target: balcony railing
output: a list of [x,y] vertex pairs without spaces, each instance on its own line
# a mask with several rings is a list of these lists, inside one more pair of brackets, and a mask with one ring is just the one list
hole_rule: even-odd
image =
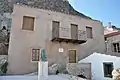
[[79,44],[83,43],[87,41],[86,31],[82,30],[72,31],[71,28],[60,27],[58,28],[53,28],[52,33],[52,41],[61,41],[70,42],[79,43]]

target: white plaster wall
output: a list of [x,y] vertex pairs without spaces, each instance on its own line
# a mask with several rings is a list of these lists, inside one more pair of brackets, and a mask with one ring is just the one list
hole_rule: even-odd
[[92,76],[92,80],[111,80],[111,78],[104,77],[103,63],[104,62],[113,62],[114,69],[120,68],[120,63],[119,65],[120,59],[120,57],[118,57],[107,55],[102,54],[98,53],[95,53],[86,58],[78,62],[81,63],[91,63],[91,68]]
[[[68,49],[76,49],[77,55],[77,60],[83,59],[85,57],[89,55],[95,51],[100,52],[104,52],[105,48],[104,39],[104,29],[102,23],[99,21],[85,19],[81,18],[82,17],[68,15],[56,12],[49,11],[45,10],[32,8],[18,5],[16,5],[15,4],[14,9],[12,16],[12,25],[9,46],[9,54],[8,52],[9,58],[9,73],[12,74],[22,74],[32,72],[37,70],[37,63],[31,63],[31,49],[34,48],[41,48],[41,47],[46,49],[49,64],[54,63],[60,63],[64,65],[69,62],[68,53]],[[63,27],[70,28],[70,24],[76,24],[78,25],[80,30],[86,30],[86,26],[88,26],[92,27],[93,31],[93,39],[87,39],[87,42],[83,44],[78,44],[78,45],[70,43],[65,43],[51,42],[52,34],[52,23],[53,19],[55,21],[60,21],[60,26]],[[35,20],[34,31],[32,31],[22,30],[22,26],[23,16],[31,16],[35,17]],[[64,52],[63,53],[59,53],[58,50],[61,46],[64,50]]]

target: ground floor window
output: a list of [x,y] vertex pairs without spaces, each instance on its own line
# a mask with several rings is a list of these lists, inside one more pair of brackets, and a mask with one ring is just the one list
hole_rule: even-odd
[[113,63],[112,62],[108,63],[104,62],[106,63],[103,63],[104,75],[104,77],[108,77],[112,78],[113,65]]
[[76,63],[76,50],[69,50],[69,63]]
[[34,62],[35,61],[39,61],[39,57],[40,49],[32,49],[32,61]]

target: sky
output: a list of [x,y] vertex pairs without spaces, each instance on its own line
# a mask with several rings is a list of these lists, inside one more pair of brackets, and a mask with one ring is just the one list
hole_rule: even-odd
[[70,4],[78,11],[94,19],[99,20],[103,22],[104,26],[107,26],[109,21],[110,22],[112,23],[110,24],[117,26],[115,27],[120,27],[120,0],[69,0]]

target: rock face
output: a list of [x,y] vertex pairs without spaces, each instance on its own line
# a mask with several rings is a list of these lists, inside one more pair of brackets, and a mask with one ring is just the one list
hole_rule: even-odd
[[48,68],[49,72],[48,70],[49,74],[53,74],[52,75],[54,74],[55,75],[57,71],[57,69],[58,71],[61,66],[60,64],[54,64]]
[[49,10],[59,12],[72,15],[76,15],[84,18],[91,19],[90,17],[83,15],[85,14],[80,13],[73,8],[69,3],[68,0],[13,0],[11,1],[13,5],[15,3],[20,3],[28,6],[37,8]]
[[0,0],[0,14],[2,14],[6,12],[12,12],[12,9],[9,1],[7,0]]
[[117,69],[112,71],[113,80],[120,80],[120,68]]
[[66,68],[69,74],[74,76],[78,76],[84,78],[91,79],[91,65],[89,64],[75,63],[71,63],[67,64],[67,67]]

